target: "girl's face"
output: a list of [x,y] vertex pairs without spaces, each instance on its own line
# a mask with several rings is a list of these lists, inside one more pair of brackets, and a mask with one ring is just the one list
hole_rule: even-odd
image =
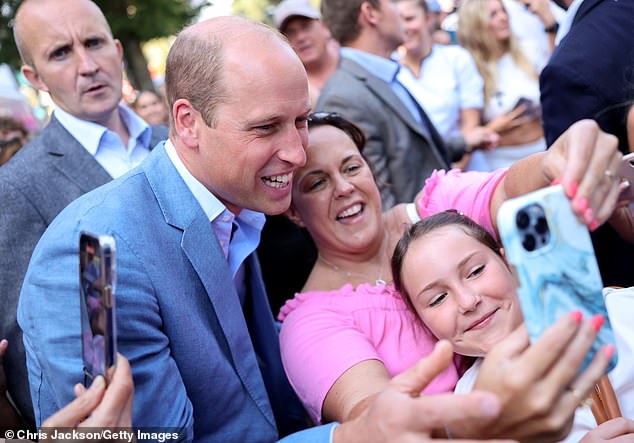
[[292,200],[289,216],[300,225],[307,228],[320,251],[328,250],[338,254],[365,252],[370,245],[382,237],[376,235],[383,231],[382,212],[379,192],[372,173],[353,141],[344,131],[329,125],[323,125],[310,130],[306,165],[298,170],[293,181]]
[[507,40],[511,37],[511,32],[509,24],[508,16],[500,1],[498,0],[488,0],[486,4],[488,18],[489,30],[498,41],[502,42]]
[[514,280],[504,260],[492,250],[471,236],[461,226],[444,226],[416,239],[410,245],[402,265],[402,281],[419,316],[428,328],[440,339],[448,339],[453,345],[457,353],[470,356],[483,356],[496,344],[521,324],[523,320],[518,302]]

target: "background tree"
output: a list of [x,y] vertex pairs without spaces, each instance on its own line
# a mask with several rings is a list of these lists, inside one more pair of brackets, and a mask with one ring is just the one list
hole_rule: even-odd
[[[201,9],[212,2],[206,0],[95,0],[104,13],[112,29],[114,36],[123,43],[128,78],[134,87],[138,89],[154,89],[150,75],[147,68],[147,63],[141,49],[141,43],[156,38],[171,36],[177,32],[184,26],[192,22],[199,14]],[[8,63],[17,68],[20,64],[19,58],[13,39],[11,25],[15,10],[22,0],[0,0],[0,62]]]

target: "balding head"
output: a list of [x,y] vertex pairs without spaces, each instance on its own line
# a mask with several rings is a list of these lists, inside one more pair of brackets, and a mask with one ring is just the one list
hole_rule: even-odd
[[170,113],[170,122],[173,123],[172,109],[175,101],[179,99],[187,99],[202,115],[208,126],[215,126],[215,110],[218,104],[228,101],[231,92],[224,83],[224,79],[231,74],[231,62],[245,63],[264,52],[282,49],[294,54],[285,38],[277,31],[263,24],[235,16],[215,18],[198,23],[184,29],[178,36],[171,48],[166,61],[166,92]]
[[51,21],[57,20],[59,11],[68,11],[65,5],[72,5],[74,10],[80,8],[87,14],[91,15],[93,19],[101,23],[107,29],[112,37],[112,33],[108,23],[99,7],[92,0],[23,0],[16,12],[13,27],[13,31],[14,39],[22,61],[24,64],[34,66],[34,60],[30,43],[30,37],[34,31],[36,32],[39,27],[46,26]]

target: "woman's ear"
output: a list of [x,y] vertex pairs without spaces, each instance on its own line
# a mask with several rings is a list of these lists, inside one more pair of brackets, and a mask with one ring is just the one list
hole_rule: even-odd
[[292,203],[288,210],[284,213],[292,222],[301,227],[304,228],[305,226],[299,213],[296,209],[295,209],[293,204]]

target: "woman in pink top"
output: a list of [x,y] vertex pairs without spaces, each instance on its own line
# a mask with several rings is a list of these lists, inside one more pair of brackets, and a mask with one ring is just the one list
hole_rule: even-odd
[[[391,377],[409,367],[432,350],[436,340],[411,314],[393,287],[389,261],[395,245],[407,226],[419,218],[450,208],[460,209],[494,234],[494,216],[500,203],[510,196],[518,195],[549,184],[554,177],[564,177],[563,182],[567,189],[590,201],[595,215],[605,220],[601,205],[609,189],[592,187],[607,165],[617,157],[615,142],[604,143],[605,137],[594,123],[583,123],[573,131],[582,143],[570,143],[574,136],[565,135],[548,151],[522,161],[510,169],[489,173],[436,172],[428,179],[415,204],[397,206],[383,213],[378,189],[370,168],[360,153],[366,140],[360,130],[337,114],[315,113],[309,120],[310,139],[306,165],[297,172],[293,181],[292,204],[287,214],[292,220],[309,231],[319,251],[319,257],[301,293],[283,307],[279,317],[283,322],[281,334],[282,357],[289,379],[315,422],[345,421],[363,409],[373,396],[385,388]],[[452,390],[459,374],[459,364],[453,364],[428,385],[424,392],[431,393]],[[530,410],[531,397],[526,395],[526,409]]]

